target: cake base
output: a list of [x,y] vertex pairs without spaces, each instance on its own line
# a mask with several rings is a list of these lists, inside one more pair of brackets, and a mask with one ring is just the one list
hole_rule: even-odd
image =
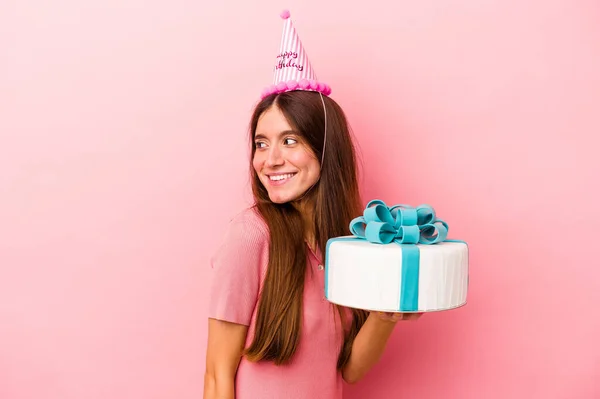
[[413,314],[428,313],[433,313],[451,310],[457,309],[463,307],[467,305],[467,301],[461,304],[457,305],[453,307],[449,307],[437,309],[433,309],[412,311],[403,310],[403,311],[391,309],[370,309],[362,307],[358,308],[345,305],[341,303],[334,302],[333,300],[327,299],[327,301],[335,305],[346,307],[359,309],[364,310],[370,312],[396,313],[409,313]]

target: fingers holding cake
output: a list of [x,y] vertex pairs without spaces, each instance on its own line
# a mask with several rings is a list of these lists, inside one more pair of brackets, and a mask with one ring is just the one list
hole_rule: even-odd
[[391,322],[406,321],[415,321],[419,319],[422,315],[422,313],[412,313],[390,312],[377,312],[379,316],[382,320]]

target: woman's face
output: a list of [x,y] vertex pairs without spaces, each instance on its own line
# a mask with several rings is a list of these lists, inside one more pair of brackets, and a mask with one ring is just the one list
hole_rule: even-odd
[[256,148],[253,160],[253,166],[260,180],[266,189],[272,202],[277,203],[283,203],[292,201],[302,196],[319,178],[320,166],[318,161],[308,144],[304,143],[300,135],[292,129],[285,117],[278,107],[274,105],[262,114],[258,121],[254,139]]

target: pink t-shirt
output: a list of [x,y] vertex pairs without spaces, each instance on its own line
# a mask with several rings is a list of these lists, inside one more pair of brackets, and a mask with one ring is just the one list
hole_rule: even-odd
[[[277,366],[270,362],[253,363],[242,357],[236,377],[236,399],[342,399],[342,378],[336,367],[338,355],[342,344],[341,327],[336,309],[324,298],[324,268],[320,254],[316,254],[308,249],[307,270],[304,294],[303,323],[299,346],[291,363],[287,365]],[[267,270],[269,238],[268,227],[254,208],[250,208],[237,215],[230,223],[221,245],[212,259],[213,283],[210,294],[209,317],[249,326],[246,344],[250,344],[253,336],[259,293]]]

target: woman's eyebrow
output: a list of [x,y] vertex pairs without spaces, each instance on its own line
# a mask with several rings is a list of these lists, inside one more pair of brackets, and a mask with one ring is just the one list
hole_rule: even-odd
[[[277,137],[280,137],[287,134],[297,134],[297,132],[293,130],[285,130],[278,133]],[[259,133],[254,136],[255,141],[257,139],[267,139],[267,136],[261,133]]]

